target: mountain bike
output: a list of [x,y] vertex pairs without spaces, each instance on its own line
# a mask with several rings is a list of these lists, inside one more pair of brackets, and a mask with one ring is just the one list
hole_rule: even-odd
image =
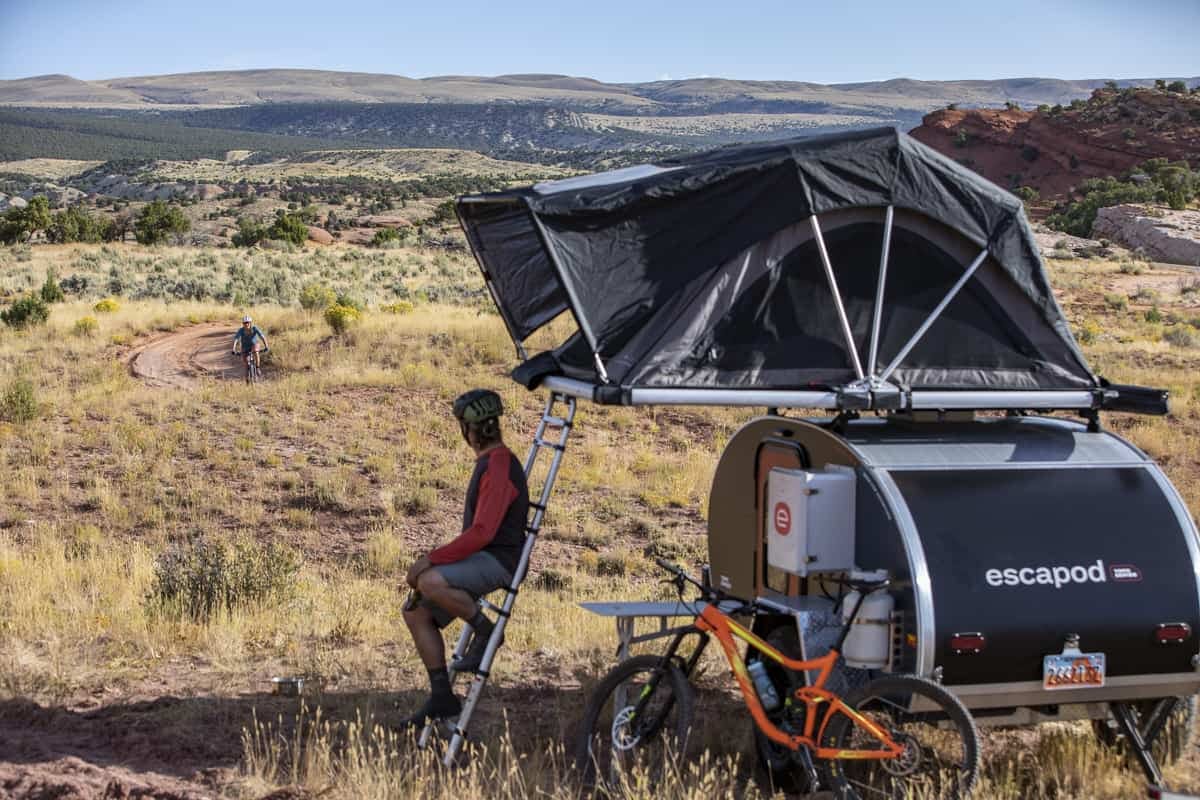
[[[678,629],[663,655],[639,655],[620,663],[603,679],[589,700],[576,750],[576,763],[586,783],[616,784],[638,764],[652,769],[664,759],[684,757],[695,707],[691,678],[708,642],[715,636],[725,654],[744,702],[759,732],[779,748],[796,753],[796,765],[814,788],[820,784],[844,800],[875,798],[960,798],[969,793],[977,779],[980,756],[978,733],[969,712],[951,693],[935,683],[913,675],[884,674],[844,697],[826,688],[838,664],[841,649],[866,596],[889,583],[828,578],[858,592],[857,603],[844,621],[836,644],[825,655],[808,660],[793,660],[734,620],[763,611],[753,602],[729,595],[695,579],[673,564],[656,558],[683,602],[688,583],[698,589],[703,608],[688,603],[695,621]],[[764,671],[753,677],[734,640],[740,640],[784,679],[781,685],[755,687]],[[691,636],[698,640],[686,658],[680,646]],[[817,672],[810,686],[806,677]]]
[[[241,357],[244,363],[246,371],[245,376],[245,380],[247,384],[252,384],[260,382],[262,378],[260,366],[254,356],[254,352],[240,352],[234,349],[233,354]],[[261,356],[269,352],[269,348],[264,348],[258,352]]]

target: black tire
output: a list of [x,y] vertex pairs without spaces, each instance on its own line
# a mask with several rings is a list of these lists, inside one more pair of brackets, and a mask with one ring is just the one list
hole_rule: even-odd
[[[660,669],[661,657],[656,655],[641,655],[625,660],[610,671],[591,694],[578,736],[575,751],[575,762],[585,786],[620,784],[621,776],[640,763],[650,770],[657,770],[667,758],[682,756],[685,752],[694,709],[694,694],[687,678],[677,666],[670,665],[657,684],[647,707],[648,731],[628,740],[628,722],[616,719],[622,712],[629,710],[651,678]],[[616,709],[616,694],[623,686],[626,693],[624,709]],[[613,740],[620,734],[625,744],[619,749]]]
[[[1166,725],[1151,747],[1152,754],[1159,766],[1169,766],[1187,754],[1195,738],[1195,726],[1198,709],[1198,696],[1176,698],[1179,700]],[[1126,739],[1112,716],[1102,720],[1093,720],[1093,728],[1100,742],[1109,748],[1124,748]],[[1133,720],[1140,728],[1159,700],[1154,699],[1132,703]]]
[[[844,759],[825,761],[821,766],[825,783],[841,800],[868,800],[917,797],[929,800],[966,797],[975,785],[980,767],[980,750],[978,734],[974,721],[960,701],[938,684],[915,676],[886,675],[872,681],[846,698],[848,705],[886,729],[894,740],[906,744],[905,755],[893,760]],[[845,749],[876,749],[875,739],[858,728],[845,714],[838,714],[829,722],[821,741],[821,746]],[[908,711],[916,697],[923,698],[922,708],[938,710]]]
[[[758,767],[756,778],[761,787],[770,794],[781,792],[787,795],[803,795],[816,790],[800,761],[797,753],[769,739],[751,719],[750,723],[753,733]],[[787,624],[777,626],[765,637],[765,641],[789,658],[800,660],[802,652],[795,624],[790,619]],[[785,698],[801,685],[803,678],[799,675],[788,671],[769,659],[764,659],[764,665],[781,698]],[[797,733],[803,733],[802,706],[798,706],[791,722]],[[779,710],[767,716],[774,724],[779,725],[784,721],[784,713]],[[758,659],[757,651],[750,649],[750,658]]]

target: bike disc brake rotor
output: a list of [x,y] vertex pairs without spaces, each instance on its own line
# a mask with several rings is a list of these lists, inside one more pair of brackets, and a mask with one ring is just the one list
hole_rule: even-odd
[[636,733],[632,730],[632,723],[635,707],[631,705],[624,708],[615,714],[611,729],[611,738],[614,749],[622,752],[626,752],[636,747],[641,738],[640,734]]
[[880,765],[885,771],[893,776],[902,777],[914,774],[920,767],[923,759],[920,743],[915,736],[902,732],[893,732],[892,739],[904,747],[900,755],[893,759],[880,759]]

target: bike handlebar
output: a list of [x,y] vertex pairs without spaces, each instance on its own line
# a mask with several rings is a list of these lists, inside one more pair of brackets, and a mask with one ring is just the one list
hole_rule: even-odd
[[752,607],[754,603],[706,585],[694,578],[679,566],[664,559],[655,557],[654,561],[660,568],[674,576],[674,582],[682,595],[684,581],[690,583],[700,591],[702,598],[707,601],[719,603],[726,600],[735,601],[745,607]]

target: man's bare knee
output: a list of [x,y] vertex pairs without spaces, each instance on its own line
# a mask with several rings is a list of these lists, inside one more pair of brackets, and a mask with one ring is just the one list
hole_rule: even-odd
[[431,568],[420,574],[417,580],[417,588],[422,594],[431,595],[438,593],[448,587],[449,585],[440,571],[435,568]]

